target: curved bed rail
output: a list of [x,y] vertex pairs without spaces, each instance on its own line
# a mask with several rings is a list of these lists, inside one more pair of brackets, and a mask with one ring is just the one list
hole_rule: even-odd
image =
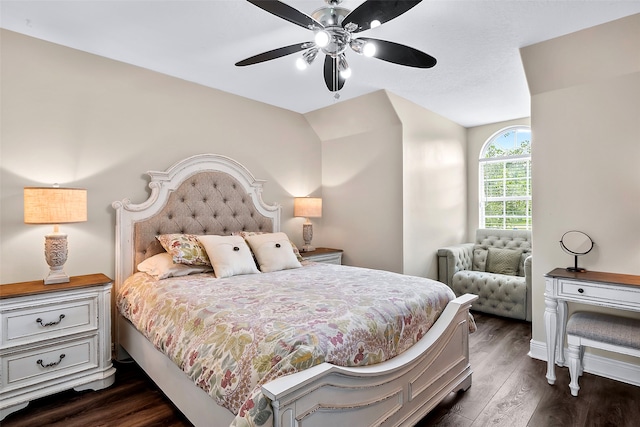
[[[262,387],[263,393],[272,400],[275,427],[288,427],[310,425],[362,425],[377,426],[413,425],[442,400],[448,393],[469,388],[471,384],[471,371],[468,352],[469,314],[471,303],[477,299],[477,295],[465,294],[450,302],[436,322],[420,341],[406,351],[390,360],[374,365],[359,367],[342,367],[324,363],[294,374],[271,381]],[[351,393],[352,389],[358,389],[358,393]]]

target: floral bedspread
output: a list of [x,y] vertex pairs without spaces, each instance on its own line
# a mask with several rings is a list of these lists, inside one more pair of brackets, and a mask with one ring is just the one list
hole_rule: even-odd
[[193,381],[221,405],[236,414],[234,426],[259,426],[272,424],[271,404],[262,393],[260,386],[274,379],[325,362],[345,366],[359,366],[379,363],[400,354],[420,339],[436,320],[446,305],[455,295],[446,285],[431,280],[382,271],[319,263],[306,263],[302,268],[218,279],[211,274],[200,274],[157,281],[145,273],[136,273],[124,283],[117,298],[118,309],[160,350],[170,357]]

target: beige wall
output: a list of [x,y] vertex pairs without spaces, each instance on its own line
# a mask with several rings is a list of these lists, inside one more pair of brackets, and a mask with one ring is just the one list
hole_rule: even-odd
[[332,106],[309,113],[305,116],[322,141],[323,213],[321,233],[313,237],[317,245],[338,247],[344,249],[344,260],[346,264],[398,272],[402,271],[402,126],[384,90],[357,98],[341,102]]
[[[629,17],[524,48],[521,53],[532,96],[533,166],[533,209],[535,260],[533,267],[533,340],[544,342],[544,274],[556,267],[572,265],[572,258],[560,249],[558,242],[565,230],[581,230],[590,235],[596,243],[594,250],[580,259],[580,264],[590,270],[640,275],[640,145],[638,137],[638,124],[640,120],[640,14]],[[638,313],[625,313],[638,317]]]
[[393,94],[388,94],[393,106],[402,123],[403,136],[402,140],[403,154],[403,273],[435,279],[438,277],[436,255],[438,248],[460,241],[464,234],[467,222],[466,213],[466,201],[467,197],[465,152],[466,153],[465,128],[441,116]]
[[318,243],[335,244],[345,250],[344,261],[352,265],[375,268],[437,279],[436,251],[439,247],[461,238],[466,226],[465,149],[465,129],[453,122],[386,91],[379,91],[306,114],[307,119],[322,141],[323,210],[322,235],[318,236]]
[[88,188],[88,223],[61,225],[61,230],[69,234],[69,258],[65,269],[70,276],[98,272],[114,276],[114,214],[110,203],[126,197],[138,204],[147,198],[145,170],[165,169],[180,159],[199,153],[214,153],[228,156],[242,163],[260,179],[266,179],[263,197],[266,202],[283,205],[283,228],[296,243],[301,243],[302,218],[292,218],[293,197],[317,192],[321,186],[321,147],[317,137],[302,115],[122,63],[2,30],[0,39],[2,100],[0,146],[1,189],[0,224],[0,283],[42,279],[48,270],[43,254],[45,234],[51,231],[51,226],[24,225],[23,221],[22,192],[25,186],[60,184]]
[[281,109],[140,68],[3,30],[1,34],[2,107],[1,132],[0,283],[42,279],[48,270],[43,254],[44,236],[52,227],[23,225],[22,190],[24,186],[58,184],[88,188],[88,223],[62,225],[62,231],[69,233],[69,259],[65,267],[70,276],[98,272],[114,275],[114,214],[110,203],[127,197],[137,204],[148,198],[146,170],[163,170],[177,161],[191,155],[210,152],[228,156],[247,166],[258,178],[268,180],[263,193],[265,201],[283,204],[283,229],[300,245],[302,218],[292,218],[292,197],[310,195],[324,197],[323,218],[315,219],[314,245],[343,248],[345,263],[436,278],[435,250],[463,233],[465,220],[464,181],[464,128],[411,103],[381,91],[304,115]]

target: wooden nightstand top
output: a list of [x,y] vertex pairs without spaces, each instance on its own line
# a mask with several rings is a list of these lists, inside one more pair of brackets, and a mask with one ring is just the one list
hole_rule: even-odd
[[305,252],[300,252],[300,254],[303,258],[313,256],[330,254],[335,253],[341,253],[344,251],[340,249],[324,248],[316,248],[316,250],[315,251]]
[[54,292],[64,290],[103,285],[113,281],[104,274],[99,273],[87,275],[70,277],[70,282],[66,283],[44,285],[44,280],[40,280],[0,285],[0,299]]

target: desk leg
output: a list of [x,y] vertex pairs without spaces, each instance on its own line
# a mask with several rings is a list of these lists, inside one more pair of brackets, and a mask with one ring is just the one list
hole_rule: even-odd
[[567,302],[563,300],[558,300],[557,315],[557,343],[556,364],[559,366],[565,366],[564,349],[566,334],[567,312]]
[[555,370],[555,358],[556,354],[558,311],[557,313],[558,303],[556,299],[545,295],[545,306],[546,306],[544,315],[546,336],[547,354],[547,372],[546,377],[549,384],[553,385],[556,379]]

